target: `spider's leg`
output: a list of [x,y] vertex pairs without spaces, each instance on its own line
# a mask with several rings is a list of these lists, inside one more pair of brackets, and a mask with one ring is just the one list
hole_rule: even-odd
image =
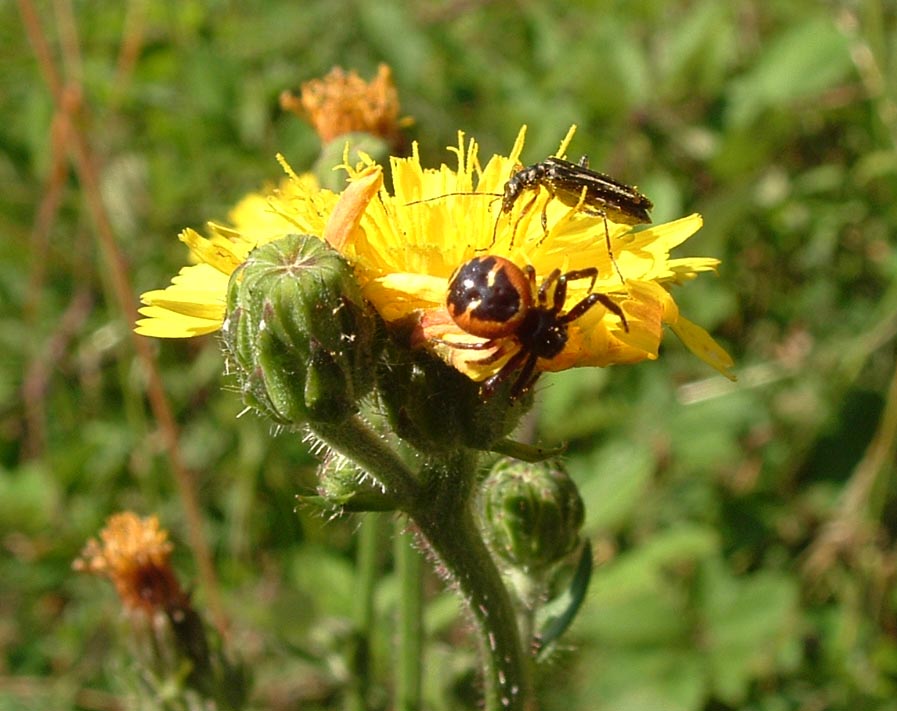
[[488,365],[496,362],[506,355],[508,352],[508,347],[509,341],[506,340],[505,342],[500,344],[494,352],[484,357],[473,362],[484,365]]
[[629,326],[625,314],[620,306],[605,294],[597,293],[591,293],[575,305],[570,311],[563,315],[558,317],[558,324],[567,324],[581,317],[597,303],[601,303],[609,311],[615,314],[620,320],[625,331],[629,333]]
[[534,385],[540,374],[535,369],[539,357],[531,353],[529,358],[524,364],[520,371],[520,373],[516,379],[510,393],[512,399],[517,399],[525,394]]
[[438,344],[460,349],[465,350],[486,350],[496,346],[496,339],[492,339],[480,342],[457,342],[440,339],[433,339],[431,342]]
[[453,342],[435,338],[432,342],[463,350],[487,350],[491,348],[495,348],[494,352],[469,362],[484,365],[488,365],[494,363],[499,360],[507,354],[509,350],[509,346],[517,342],[513,339],[492,339],[481,342]]
[[535,269],[532,265],[528,264],[523,267],[524,274],[526,275],[529,284],[531,295],[532,293],[534,299],[536,298],[538,293],[537,286],[537,275]]
[[[561,273],[559,269],[554,269],[543,281],[538,290],[538,303],[540,307],[546,307],[548,300],[548,293],[551,286],[557,282],[554,294],[553,302],[554,310],[558,312],[562,310],[566,297],[566,281]],[[558,299],[559,293],[561,298]]]
[[[553,295],[552,306],[552,311],[556,314],[562,313],[567,297],[567,274],[561,274],[556,268],[543,283],[543,288],[547,289],[547,285],[553,281],[557,282]],[[547,293],[546,291],[545,298],[541,303],[543,306],[547,301]],[[540,297],[543,295],[540,289]]]
[[597,268],[593,267],[570,271],[564,274],[567,283],[581,279],[590,278],[591,282],[588,291],[591,292],[595,285],[599,272]]
[[499,371],[484,381],[480,388],[481,394],[485,397],[491,396],[500,384],[504,382],[509,376],[517,370],[520,366],[531,355],[526,351],[522,349],[509,359]]

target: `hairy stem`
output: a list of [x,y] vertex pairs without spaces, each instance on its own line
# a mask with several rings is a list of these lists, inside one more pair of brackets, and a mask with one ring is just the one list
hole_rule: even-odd
[[531,689],[528,674],[528,660],[522,648],[512,601],[474,519],[471,504],[475,481],[477,457],[472,451],[461,451],[427,462],[417,478],[397,454],[358,416],[336,424],[317,422],[310,426],[314,434],[338,452],[349,458],[375,478],[401,511],[406,512],[437,556],[445,574],[458,588],[475,623],[484,661],[485,711],[531,711]]
[[441,462],[425,471],[426,491],[415,502],[415,508],[409,514],[439,559],[447,575],[457,586],[473,618],[479,635],[481,651],[484,659],[484,679],[486,687],[485,711],[529,711],[531,698],[527,659],[522,649],[512,601],[475,522],[470,503],[474,477],[475,456],[466,454],[454,457],[450,465]]
[[406,510],[409,503],[419,497],[419,487],[414,475],[397,453],[374,431],[365,422],[362,418],[356,416],[337,423],[314,422],[309,425],[311,432],[335,451],[343,455],[363,469],[377,481],[387,495],[391,497],[399,510]]

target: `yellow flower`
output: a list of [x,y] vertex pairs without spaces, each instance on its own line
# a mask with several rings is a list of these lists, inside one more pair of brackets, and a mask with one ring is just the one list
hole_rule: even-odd
[[[203,263],[183,269],[169,289],[145,294],[141,334],[179,336],[215,331],[222,324],[227,277],[253,247],[282,233],[298,231],[321,235],[352,262],[364,294],[387,323],[411,327],[412,345],[426,348],[477,382],[496,374],[523,347],[513,335],[497,340],[493,348],[463,348],[452,344],[483,344],[486,340],[467,333],[450,317],[445,302],[450,279],[458,267],[476,256],[495,255],[535,270],[538,285],[551,273],[597,268],[598,278],[570,280],[564,311],[568,311],[593,291],[604,295],[623,309],[628,327],[600,301],[567,325],[567,344],[555,358],[538,360],[536,372],[655,359],[666,323],[696,355],[730,378],[732,359],[703,329],[682,317],[667,287],[715,269],[719,261],[712,258],[671,258],[670,252],[702,227],[699,214],[637,230],[564,204],[543,190],[526,190],[504,214],[500,197],[509,178],[519,169],[525,129],[521,130],[510,156],[494,156],[481,167],[477,144],[459,137],[456,168],[423,169],[416,148],[410,158],[391,158],[392,194],[383,187],[382,168],[372,163],[348,170],[351,183],[340,197],[310,188],[294,175],[277,195],[252,200],[266,209],[246,210],[235,230],[213,226],[214,238],[205,241],[189,229],[180,236]],[[557,153],[562,156],[572,135],[572,128]],[[543,213],[549,230],[542,228]],[[488,356],[498,350],[494,363]]]

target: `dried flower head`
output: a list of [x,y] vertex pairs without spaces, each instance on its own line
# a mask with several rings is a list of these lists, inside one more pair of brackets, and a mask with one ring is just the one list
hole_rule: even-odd
[[94,574],[111,579],[125,607],[134,610],[142,610],[149,614],[178,607],[186,607],[188,596],[180,586],[170,565],[170,555],[172,548],[167,531],[161,529],[157,518],[153,516],[142,519],[132,512],[123,512],[111,516],[99,536],[100,540],[90,538],[79,557],[72,565],[75,570]]
[[282,93],[280,99],[281,107],[294,112],[312,125],[324,144],[344,135],[355,132],[362,132],[380,136],[396,149],[401,143],[399,128],[408,121],[399,118],[399,107],[398,94],[389,66],[381,63],[376,78],[368,83],[354,71],[345,72],[341,67],[334,67],[323,79],[314,79],[304,83],[301,88],[301,95],[297,96],[288,91]]

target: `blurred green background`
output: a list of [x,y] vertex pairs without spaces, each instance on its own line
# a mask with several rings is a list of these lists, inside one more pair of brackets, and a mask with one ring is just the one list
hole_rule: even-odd
[[[569,372],[543,377],[530,434],[546,443],[569,442],[569,466],[582,489],[599,564],[583,611],[539,684],[543,711],[672,711],[897,709],[897,492],[895,486],[897,272],[897,7],[883,0],[480,2],[179,2],[75,3],[60,1],[39,7],[44,33],[69,81],[79,84],[89,115],[84,122],[133,295],[164,285],[186,259],[177,231],[221,220],[244,193],[281,178],[276,151],[301,170],[318,156],[312,129],[277,108],[277,95],[340,64],[372,78],[379,62],[389,62],[426,165],[447,160],[459,128],[480,140],[482,156],[508,151],[521,123],[530,126],[524,161],[533,163],[552,153],[572,122],[580,127],[569,154],[589,153],[593,166],[638,187],[655,201],[657,222],[699,210],[707,225],[676,254],[721,257],[721,271],[675,290],[683,313],[712,332],[736,358],[739,382],[732,387],[668,336],[660,361],[632,367]],[[157,513],[178,544],[175,563],[185,581],[198,581],[180,497],[145,395],[145,380],[85,199],[16,4],[0,2],[0,314],[0,448],[0,709],[116,709],[122,702],[122,672],[129,664],[111,585],[70,571],[71,561],[112,512]],[[354,520],[329,520],[294,499],[313,488],[316,462],[300,441],[251,416],[236,419],[242,405],[224,378],[216,339],[153,343],[181,432],[181,453],[194,473],[234,647],[254,671],[257,708],[340,709],[353,601]],[[475,650],[452,598],[433,578],[427,620],[427,709],[475,708],[468,683]],[[373,660],[387,708],[395,588],[387,555],[375,607],[383,628]],[[197,583],[193,598],[202,609],[209,593]]]

